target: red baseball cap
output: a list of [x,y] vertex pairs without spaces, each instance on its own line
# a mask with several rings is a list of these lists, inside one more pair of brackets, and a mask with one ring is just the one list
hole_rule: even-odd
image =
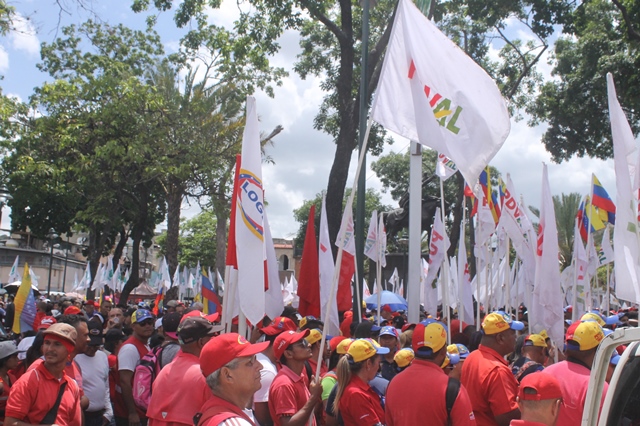
[[290,318],[284,317],[276,317],[271,323],[271,324],[259,330],[263,333],[271,336],[279,334],[286,331],[296,331],[297,327],[295,323]]
[[51,316],[47,316],[43,317],[38,327],[39,331],[40,330],[48,329],[49,327],[57,322],[55,318]]
[[252,344],[239,334],[235,333],[228,333],[215,337],[205,344],[200,355],[200,365],[203,375],[207,377],[233,360],[239,357],[252,356],[267,349],[269,342],[265,342]]
[[98,303],[97,303],[93,300],[89,300],[83,303],[85,304],[83,305],[88,306],[99,307]]
[[520,400],[539,401],[543,400],[560,399],[562,398],[562,391],[559,382],[553,375],[542,372],[536,372],[527,375],[521,380],[518,396]]
[[68,307],[64,310],[63,315],[77,315],[82,314],[82,312],[77,306],[73,305]]
[[281,358],[285,351],[290,345],[295,343],[303,339],[309,335],[310,331],[311,330],[308,329],[298,332],[290,330],[282,333],[278,335],[274,341],[274,345],[273,346],[275,358],[278,360]]

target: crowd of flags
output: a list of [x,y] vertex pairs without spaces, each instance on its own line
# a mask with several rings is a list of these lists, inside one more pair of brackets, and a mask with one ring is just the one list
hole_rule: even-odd
[[[473,298],[486,308],[528,306],[529,323],[535,333],[545,329],[554,340],[562,341],[563,304],[574,304],[574,314],[596,307],[591,292],[591,280],[599,266],[615,264],[611,278],[618,299],[640,304],[640,241],[638,232],[640,183],[640,163],[631,129],[618,102],[611,74],[607,78],[616,178],[616,206],[596,175],[576,214],[572,265],[560,273],[558,235],[546,164],[542,168],[542,200],[536,228],[523,198],[517,193],[509,174],[493,188],[488,164],[502,146],[511,129],[506,103],[494,81],[416,8],[411,0],[400,0],[371,111],[372,119],[387,129],[438,151],[436,172],[443,182],[459,170],[467,183],[465,194],[472,203],[470,217],[462,221],[457,256],[447,256],[450,245],[442,209],[436,212],[430,235],[428,261],[421,260],[420,297],[427,313],[435,313],[439,304],[458,309],[461,319],[473,322]],[[257,325],[266,315],[272,318],[280,314],[285,303],[297,304],[301,314],[321,317],[331,335],[338,332],[337,312],[351,309],[356,256],[367,256],[377,268],[373,292],[365,285],[361,297],[381,293],[383,281],[380,269],[386,265],[386,237],[382,214],[372,214],[363,254],[356,253],[352,211],[353,193],[347,202],[338,239],[333,243],[329,239],[324,198],[321,206],[319,240],[315,231],[315,205],[310,210],[299,277],[292,277],[281,284],[264,199],[266,183],[262,181],[260,139],[255,98],[247,97],[242,153],[237,159],[224,278],[198,266],[192,272],[185,267],[171,276],[165,259],[153,280],[158,292],[155,305],[160,306],[168,288],[179,286],[181,295],[191,292],[204,303],[206,313],[221,312],[225,325],[238,315]],[[112,257],[98,269],[91,289],[120,291],[129,274],[113,268]],[[470,278],[465,233],[465,220],[474,221],[476,273]],[[32,277],[26,265],[22,285],[18,291],[21,313],[28,316],[29,292],[25,290]],[[92,279],[88,265],[83,278],[74,285],[74,290],[87,289]],[[395,270],[389,281],[394,291],[402,295],[404,286]],[[594,233],[602,231],[602,236],[596,248]],[[332,243],[338,248],[338,255],[334,261]],[[16,278],[17,259],[10,276]],[[509,259],[511,246],[516,254],[515,259]],[[613,227],[613,247],[609,238]]]

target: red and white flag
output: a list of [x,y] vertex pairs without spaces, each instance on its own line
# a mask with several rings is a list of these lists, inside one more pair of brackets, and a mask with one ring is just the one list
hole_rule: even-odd
[[536,254],[536,270],[533,295],[533,300],[529,309],[529,318],[533,332],[537,333],[545,329],[556,344],[563,341],[564,332],[563,323],[563,295],[560,284],[558,235],[553,201],[550,189],[546,163],[543,167],[542,190],[542,196]]
[[457,260],[458,262],[458,282],[459,288],[458,292],[462,309],[458,310],[464,315],[460,315],[462,321],[470,323],[475,321],[474,316],[472,290],[471,287],[471,281],[468,263],[468,258],[466,249],[465,234],[464,230],[465,228],[464,223],[461,223],[461,228]]
[[[318,253],[321,312],[321,318],[324,322],[327,329],[327,334],[334,336],[340,333],[340,325],[338,315],[338,310],[336,300],[337,290],[333,298],[330,298],[335,269],[334,259],[331,249],[327,218],[325,197],[323,197],[320,220],[319,248]],[[327,305],[331,305],[328,319],[326,316]]]
[[614,164],[616,175],[616,219],[614,229],[614,251],[616,294],[617,298],[640,304],[640,249],[637,214],[637,205],[632,189],[630,169],[635,160],[633,156],[636,149],[634,137],[625,115],[618,101],[612,75],[607,73],[608,101],[614,152]]
[[309,212],[308,220],[299,273],[300,283],[297,290],[297,294],[300,299],[298,311],[303,316],[313,316],[320,319],[321,314],[320,291],[320,278],[318,252],[318,248],[315,231],[315,205],[312,205]]
[[352,300],[351,281],[355,272],[355,250],[354,227],[352,204],[353,198],[349,197],[343,216],[338,236],[344,235],[344,239],[341,241],[336,240],[336,246],[343,248],[342,259],[341,259],[339,279],[337,294],[337,303],[339,311],[346,311],[352,309]]
[[577,217],[575,220],[574,233],[573,262],[574,272],[573,292],[575,293],[575,303],[572,309],[576,312],[575,317],[580,318],[587,310],[591,302],[590,281],[587,272],[588,258],[580,234],[578,220]]
[[368,257],[375,262],[379,262],[378,237],[378,228],[377,211],[373,210],[369,224],[369,228],[365,242],[364,254]]
[[454,162],[467,182],[474,184],[483,169],[500,149],[510,130],[510,120],[506,104],[496,84],[488,74],[420,12],[411,0],[401,0],[398,6],[372,110],[373,119],[388,129],[436,150]]
[[238,272],[237,278],[239,306],[247,319],[253,324],[259,324],[265,315],[264,262],[265,258],[263,210],[264,206],[264,197],[261,166],[261,151],[259,129],[255,97],[248,96],[246,103],[246,122],[243,135],[240,173],[238,179],[238,188],[235,223],[235,237]]
[[445,258],[446,253],[450,246],[450,242],[446,233],[445,227],[441,217],[440,208],[436,208],[434,223],[431,233],[431,237],[429,247],[428,273],[425,280],[427,286],[432,286],[439,270]]

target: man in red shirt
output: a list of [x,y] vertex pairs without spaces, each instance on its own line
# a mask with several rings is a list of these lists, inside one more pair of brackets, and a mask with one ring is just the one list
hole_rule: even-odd
[[133,374],[137,365],[140,360],[150,349],[148,345],[148,341],[154,331],[155,318],[149,310],[143,309],[138,309],[131,314],[131,325],[133,330],[133,334],[123,345],[118,352],[117,359],[119,382],[121,392],[116,394],[116,400],[114,403],[114,413],[117,426],[135,426],[147,424],[147,419],[144,412],[138,409],[134,403],[132,386],[133,382]]
[[199,357],[204,346],[223,326],[213,326],[205,317],[185,317],[180,323],[177,334],[180,344],[180,350],[174,360],[161,370],[153,384],[151,400],[147,412],[150,426],[177,426],[182,425],[189,426],[193,425],[193,417],[211,396],[211,392],[200,369]]
[[[604,335],[602,327],[595,321],[576,321],[568,328],[565,338],[565,353],[567,359],[545,368],[541,373],[551,375],[559,380],[562,392],[563,406],[560,412],[558,424],[564,426],[580,426],[584,408],[586,396],[589,385],[591,369],[597,348]],[[608,390],[608,385],[605,381],[600,404],[601,408]]]
[[[322,384],[313,377],[308,388],[304,368],[305,362],[311,358],[312,354],[309,344],[305,339],[309,333],[309,329],[299,332],[289,331],[282,333],[275,339],[273,348],[275,357],[280,361],[282,367],[274,379],[269,394],[269,410],[275,426],[302,426],[307,424],[316,407],[321,401]],[[311,424],[316,425],[314,417]]]
[[[421,424],[427,419],[429,424],[438,425],[450,424],[455,426],[476,424],[472,407],[468,394],[464,386],[460,386],[450,414],[446,412],[446,393],[450,380],[459,385],[457,379],[448,377],[440,366],[447,355],[447,333],[445,325],[438,321],[427,319],[416,325],[412,339],[412,346],[415,356],[412,364],[403,371],[399,373],[390,381],[386,394],[385,417],[387,426],[411,426]],[[447,423],[450,418],[451,423]]]
[[212,339],[205,345],[200,354],[200,367],[212,394],[211,398],[203,405],[198,416],[197,425],[204,426],[233,425],[238,426],[257,426],[254,422],[243,410],[250,405],[252,396],[260,387],[260,370],[262,366],[256,358],[256,354],[268,348],[269,342],[252,344],[243,337],[236,333],[227,333]]
[[481,426],[508,426],[511,420],[520,418],[520,414],[516,400],[518,389],[518,383],[511,371],[504,357],[515,350],[516,331],[524,329],[524,323],[512,320],[505,312],[498,311],[488,314],[482,323],[483,335],[478,350],[471,352],[465,361],[461,376],[461,383],[466,388],[470,398],[477,424]]
[[[12,387],[7,404],[4,424],[8,426],[16,426],[22,423],[33,424],[56,424],[70,426],[82,426],[82,413],[80,403],[80,391],[77,382],[65,373],[66,365],[70,355],[74,351],[77,334],[75,328],[67,324],[58,323],[51,326],[43,332],[44,338],[42,349],[44,360],[28,371],[17,380]],[[60,402],[55,404],[59,398]]]
[[520,383],[518,398],[518,403],[521,413],[521,420],[512,420],[510,426],[555,426],[558,422],[559,415],[561,410],[562,400],[562,392],[559,381],[553,376],[539,372],[534,372],[524,377]]

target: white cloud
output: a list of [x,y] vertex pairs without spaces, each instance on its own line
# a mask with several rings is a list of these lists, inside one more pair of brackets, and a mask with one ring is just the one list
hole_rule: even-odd
[[35,27],[31,21],[18,13],[14,21],[15,29],[10,34],[11,43],[14,49],[24,51],[29,55],[33,57],[38,57],[40,50],[40,42],[37,35]]
[[9,56],[3,46],[0,46],[0,72],[6,72],[9,68]]

